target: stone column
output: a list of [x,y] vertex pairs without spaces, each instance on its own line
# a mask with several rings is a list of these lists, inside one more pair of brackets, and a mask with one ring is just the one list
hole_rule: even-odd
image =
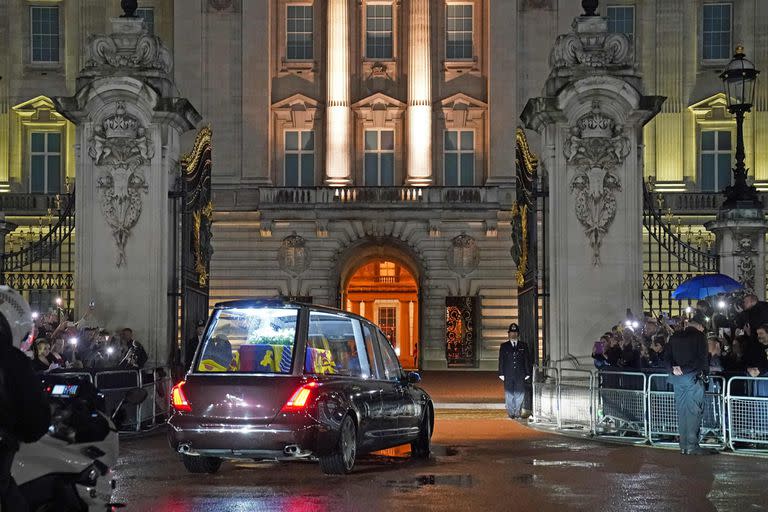
[[407,72],[408,80],[407,137],[408,144],[407,153],[407,185],[424,186],[433,183],[431,149],[432,127],[431,62],[429,0],[410,0],[409,21],[408,68]]
[[326,149],[326,183],[331,186],[345,186],[352,183],[352,171],[351,146],[353,138],[351,131],[349,44],[348,8],[347,0],[328,0],[327,73],[327,118]]
[[76,124],[76,158],[77,180],[75,214],[77,259],[75,288],[76,308],[81,314],[92,300],[95,304],[93,315],[100,326],[111,330],[132,327],[136,339],[144,344],[151,361],[162,363],[167,360],[171,346],[172,325],[177,319],[169,294],[174,261],[172,246],[175,226],[168,194],[179,171],[180,135],[198,124],[200,116],[187,100],[180,97],[173,81],[171,54],[158,37],[143,33],[141,18],[113,18],[111,35],[92,35],[86,50],[86,64],[78,76],[76,93],[73,97],[56,98],[57,110]]
[[766,278],[765,253],[765,235],[768,229],[763,209],[756,206],[751,208],[720,209],[716,220],[706,223],[705,227],[716,235],[716,248],[720,261],[720,272],[737,280],[748,290],[755,293],[761,300],[765,300]]
[[642,167],[641,154],[643,126],[659,111],[663,98],[645,96],[630,42],[624,34],[607,33],[607,19],[597,16],[580,16],[574,20],[572,33],[557,37],[550,59],[552,68],[542,97],[529,99],[522,116],[525,125],[543,136],[542,165],[549,179],[549,210],[546,216],[547,228],[550,315],[545,346],[553,363],[576,358],[588,364],[593,342],[612,325],[624,320],[626,307],[636,314],[641,314],[642,266]]

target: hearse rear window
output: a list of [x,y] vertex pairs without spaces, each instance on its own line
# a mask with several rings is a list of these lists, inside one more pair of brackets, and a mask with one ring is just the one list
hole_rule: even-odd
[[256,307],[248,308],[215,310],[211,328],[204,341],[197,367],[198,372],[291,374],[297,327],[298,308],[278,308]]

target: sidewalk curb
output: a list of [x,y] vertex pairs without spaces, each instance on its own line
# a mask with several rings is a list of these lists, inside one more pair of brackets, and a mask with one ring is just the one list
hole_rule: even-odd
[[484,410],[504,410],[505,406],[504,403],[464,403],[437,402],[433,403],[435,410],[454,410],[458,409],[469,410],[475,410],[479,409]]

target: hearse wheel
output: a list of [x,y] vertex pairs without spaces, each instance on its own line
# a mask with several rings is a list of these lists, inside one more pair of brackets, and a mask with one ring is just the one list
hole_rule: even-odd
[[319,457],[321,470],[326,474],[349,474],[352,470],[355,463],[357,447],[357,433],[355,423],[351,416],[347,415],[342,421],[339,438],[337,445],[333,453],[329,455]]
[[427,407],[425,411],[421,426],[420,426],[418,438],[411,443],[411,453],[412,457],[422,459],[428,459],[430,455],[431,449],[432,421],[432,411],[431,407]]
[[218,471],[222,463],[222,459],[217,457],[183,455],[182,456],[183,463],[188,472],[197,474],[204,473],[213,474]]

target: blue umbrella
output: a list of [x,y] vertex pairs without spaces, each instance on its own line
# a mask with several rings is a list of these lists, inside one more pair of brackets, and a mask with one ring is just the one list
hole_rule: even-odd
[[724,274],[706,274],[693,277],[688,279],[679,285],[672,293],[672,298],[677,300],[690,299],[702,299],[722,293],[727,293],[743,289],[744,287],[741,283]]

